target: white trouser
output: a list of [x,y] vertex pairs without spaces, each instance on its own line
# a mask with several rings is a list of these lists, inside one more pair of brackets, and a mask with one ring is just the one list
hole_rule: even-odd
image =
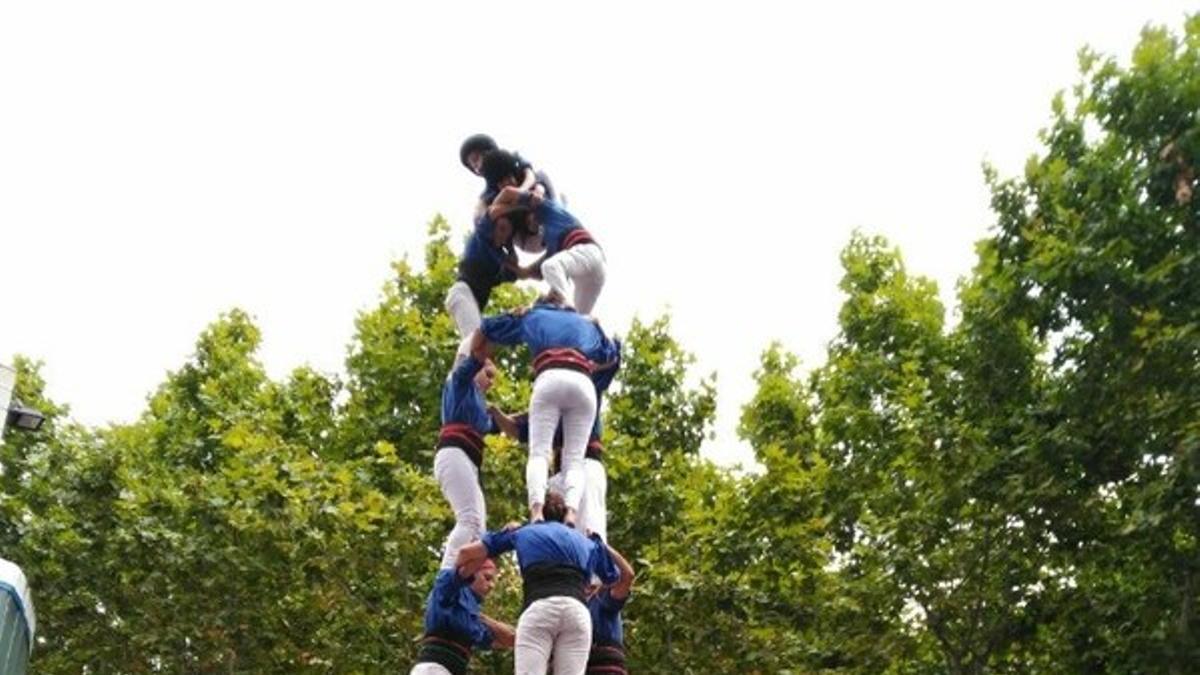
[[568,507],[579,510],[585,479],[583,459],[596,412],[595,388],[587,374],[568,369],[552,368],[542,372],[534,381],[529,412],[529,457],[526,468],[527,492],[530,506],[543,502],[547,486],[549,466],[554,435],[561,419],[563,428],[562,471],[564,478],[564,498]]
[[471,355],[472,336],[469,335],[461,340],[455,356],[451,371],[456,370],[463,360]]
[[450,671],[440,664],[427,662],[415,664],[410,671],[410,675],[451,675]]
[[455,323],[461,337],[468,338],[481,324],[481,311],[469,285],[462,281],[457,281],[449,288],[445,301],[445,307]]
[[581,675],[585,672],[591,645],[592,630],[590,613],[579,600],[563,596],[556,596],[535,601],[521,614],[516,628],[515,645],[515,675],[545,675],[549,660],[553,657],[554,675]]
[[459,549],[485,532],[486,510],[484,496],[480,487],[478,470],[465,451],[457,447],[449,446],[438,450],[434,463],[434,474],[455,515],[455,525],[447,538],[441,563],[441,569],[454,568]]
[[[607,542],[607,511],[606,507],[607,477],[603,462],[585,457],[584,464],[585,480],[580,507],[578,513],[578,524],[583,532],[590,532],[598,534]],[[550,488],[565,493],[564,475],[560,472],[550,479]]]
[[[552,290],[558,291],[564,300],[573,297],[575,309],[581,314],[591,314],[605,282],[606,272],[606,262],[602,249],[595,243],[578,244],[559,252],[545,260],[541,266],[542,276]],[[575,286],[573,296],[569,291],[571,285]]]

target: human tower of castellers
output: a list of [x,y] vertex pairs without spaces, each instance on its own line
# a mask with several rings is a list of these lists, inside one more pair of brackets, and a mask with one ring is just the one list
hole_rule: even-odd
[[[600,400],[620,365],[620,343],[606,335],[591,313],[605,280],[605,254],[589,231],[563,206],[547,177],[516,154],[502,149],[487,135],[474,135],[464,141],[459,156],[465,167],[487,181],[477,207],[474,227],[460,260],[458,280],[447,293],[446,306],[463,339],[443,388],[440,430],[433,472],[456,517],[426,607],[421,651],[411,674],[465,674],[473,649],[514,648],[516,674],[543,674],[626,673],[621,613],[635,578],[630,564],[607,543],[606,474],[602,460]],[[503,433],[529,446],[526,473],[529,522],[487,532],[485,501],[480,479],[486,434]],[[535,375],[528,412],[511,416],[487,404],[486,395],[498,372],[490,357],[497,346],[528,345]],[[494,558],[514,550],[523,581],[523,608],[515,628],[481,613],[481,604],[494,586],[497,570]],[[505,314],[483,317],[491,290],[499,284],[530,278],[542,278],[549,288],[532,306]],[[521,266],[516,249],[538,257],[532,265]]]

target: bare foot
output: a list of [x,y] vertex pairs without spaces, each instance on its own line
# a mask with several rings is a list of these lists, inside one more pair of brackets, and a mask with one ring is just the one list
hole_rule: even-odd
[[531,506],[530,509],[530,522],[535,523],[544,521],[544,518],[542,504],[538,503]]

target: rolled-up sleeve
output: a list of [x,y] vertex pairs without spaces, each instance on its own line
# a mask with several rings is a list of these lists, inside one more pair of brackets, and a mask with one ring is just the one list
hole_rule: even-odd
[[516,345],[522,341],[522,329],[523,318],[510,314],[502,314],[485,318],[482,323],[481,330],[484,336],[491,342],[506,345]]
[[489,557],[494,557],[513,550],[515,546],[515,537],[517,530],[507,531],[501,530],[484,534],[481,541],[487,550]]
[[491,649],[493,644],[494,636],[490,628],[481,622],[479,622],[473,636],[473,646],[478,649],[485,650]]
[[602,582],[606,585],[615,583],[620,577],[620,572],[612,558],[607,546],[598,534],[592,534],[590,537],[593,547],[589,557],[589,571],[599,577]]
[[455,368],[451,374],[451,381],[457,395],[461,398],[467,394],[468,388],[474,386],[474,376],[482,369],[483,364],[472,356],[468,354]]

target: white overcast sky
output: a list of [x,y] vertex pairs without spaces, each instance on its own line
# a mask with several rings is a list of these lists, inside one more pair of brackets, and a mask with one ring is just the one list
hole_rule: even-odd
[[143,408],[148,394],[192,353],[198,333],[224,310],[240,306],[254,315],[265,336],[259,356],[276,378],[304,363],[331,374],[341,372],[356,313],[375,305],[395,257],[420,262],[427,221],[442,212],[462,236],[481,182],[459,167],[457,146],[468,133],[486,131],[548,172],[609,257],[608,281],[596,312],[621,332],[632,319],[671,311],[675,334],[698,358],[698,370],[719,372],[718,434],[704,452],[722,463],[751,457],[734,432],[761,350],[776,339],[815,367],[836,330],[838,253],[854,228],[884,235],[903,250],[910,270],[936,279],[948,304],[956,281],[974,265],[973,246],[993,221],[979,166],[985,159],[1012,176],[1034,150],[1054,92],[1076,83],[1076,51],[1085,44],[1126,60],[1142,26],[1156,22],[1180,32],[1187,2],[819,3],[629,3],[163,2],[38,2],[0,4],[0,282],[6,301],[0,320],[0,363],[17,352],[43,359],[51,394],[88,425],[132,420]]

